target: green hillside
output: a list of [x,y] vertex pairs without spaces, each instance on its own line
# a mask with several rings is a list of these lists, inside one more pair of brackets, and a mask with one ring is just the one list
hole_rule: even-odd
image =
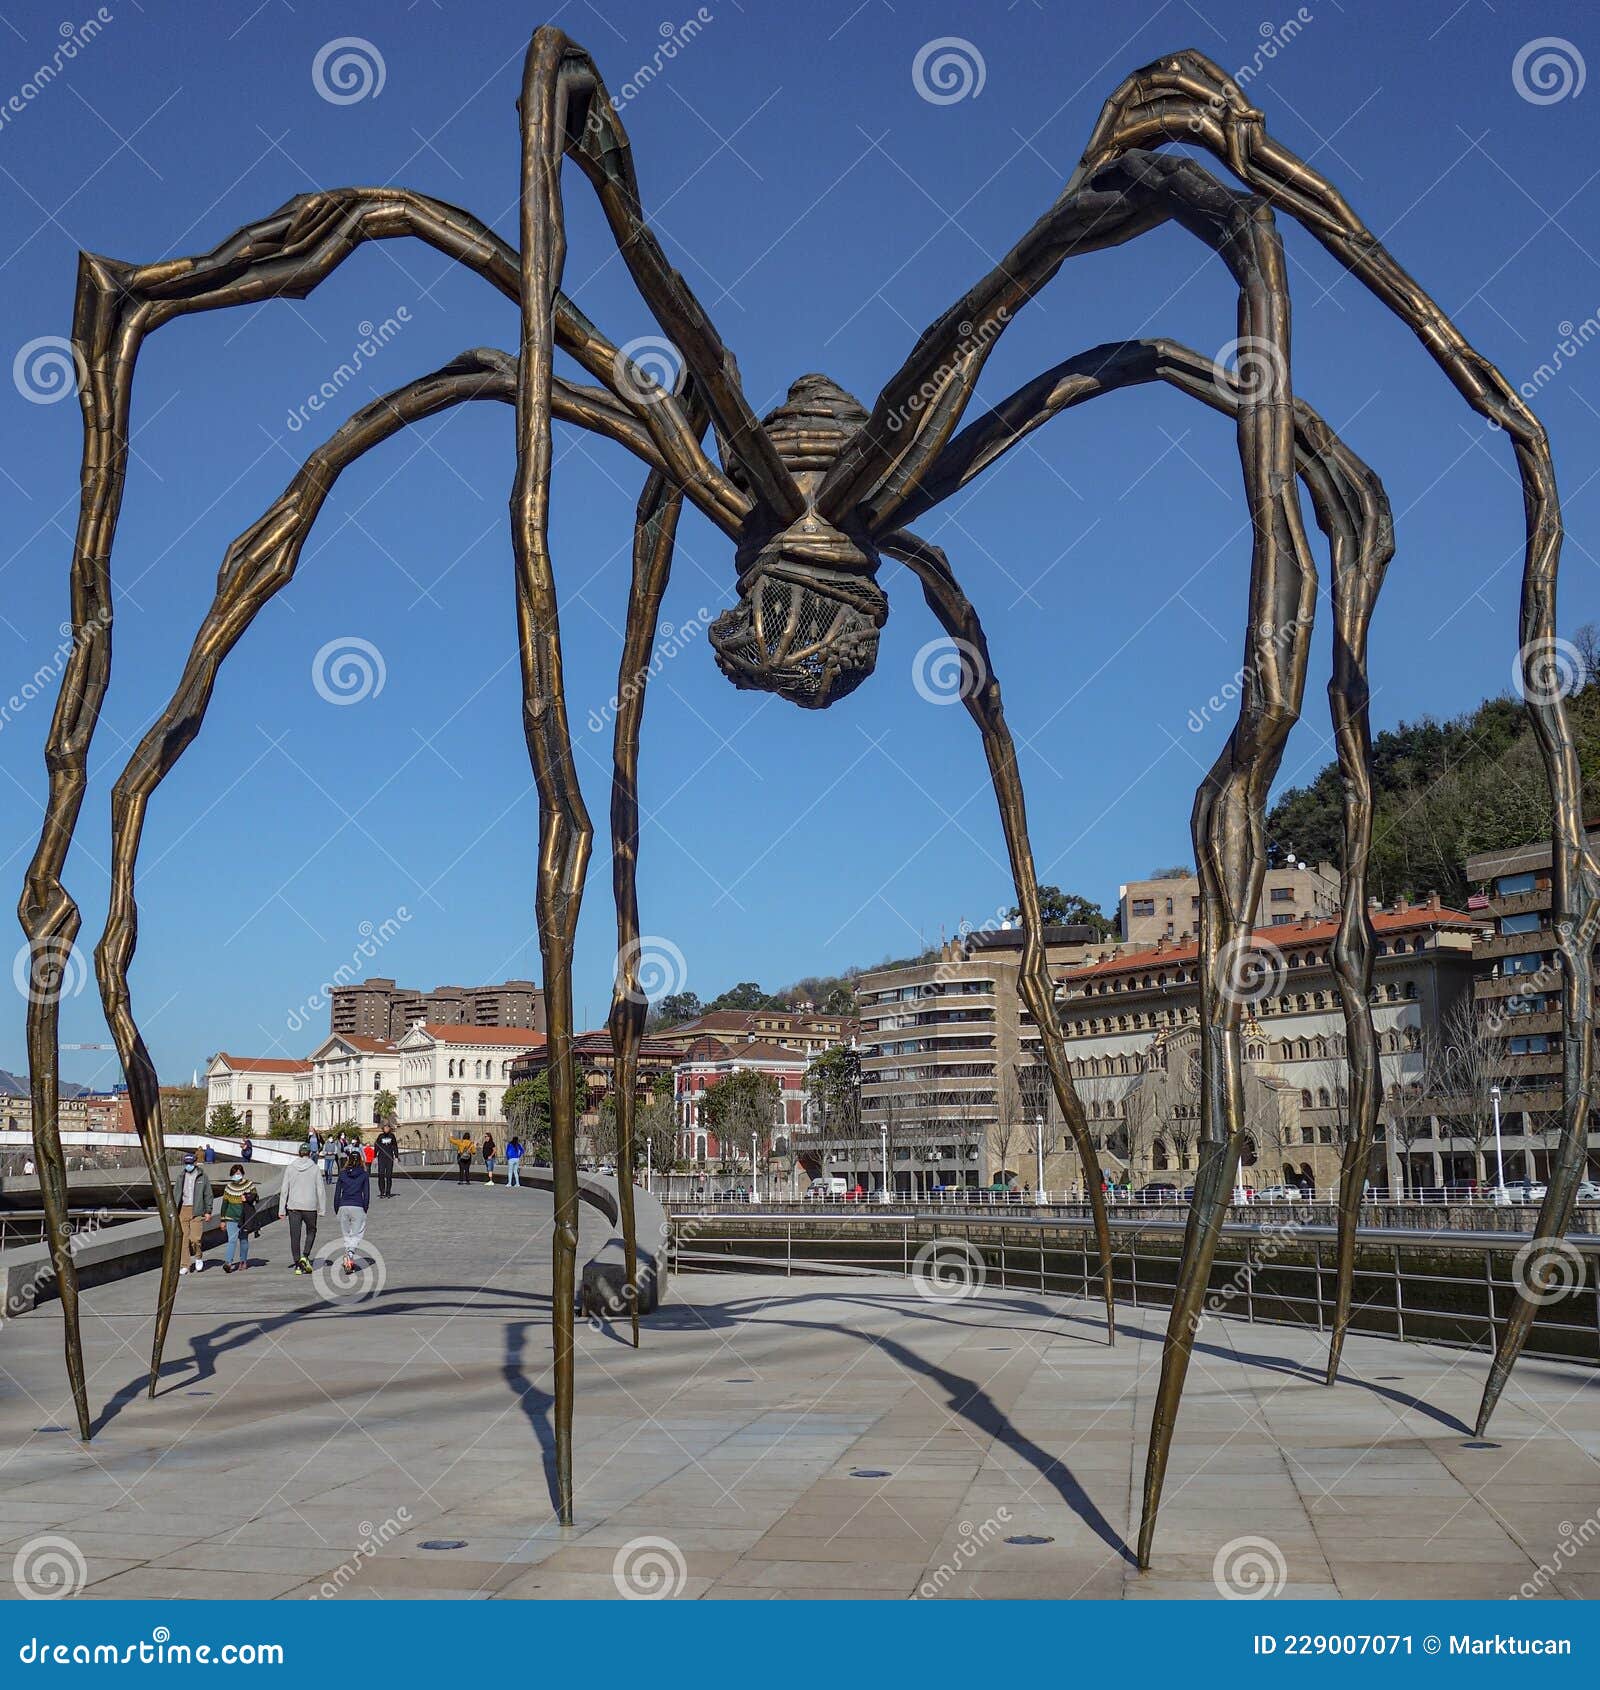
[[[1386,901],[1435,892],[1458,906],[1468,894],[1462,865],[1466,855],[1550,836],[1551,806],[1543,768],[1522,700],[1503,695],[1447,722],[1428,718],[1377,734],[1374,741],[1375,818],[1370,877],[1372,895]],[[1285,791],[1269,811],[1266,827],[1271,848],[1278,859],[1290,854],[1308,861],[1341,862],[1340,780],[1336,762],[1329,762],[1309,784]],[[1591,816],[1600,813],[1600,631],[1589,625],[1575,637],[1580,685],[1567,701]]]

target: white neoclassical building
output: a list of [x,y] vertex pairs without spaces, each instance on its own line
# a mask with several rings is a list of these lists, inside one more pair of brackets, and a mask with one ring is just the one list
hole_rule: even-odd
[[205,1071],[208,1122],[214,1109],[231,1105],[246,1133],[266,1134],[271,1104],[281,1098],[293,1109],[310,1099],[312,1090],[312,1065],[308,1060],[235,1056],[221,1051],[210,1060]]
[[353,1126],[370,1135],[378,1123],[376,1105],[379,1095],[386,1090],[399,1097],[400,1058],[395,1043],[358,1034],[332,1034],[311,1052],[311,1125],[319,1134]]
[[398,1056],[398,1126],[403,1142],[438,1145],[452,1134],[465,1133],[477,1139],[487,1130],[499,1141],[505,1135],[502,1104],[514,1061],[519,1055],[544,1048],[543,1035],[526,1029],[415,1022],[395,1046]]

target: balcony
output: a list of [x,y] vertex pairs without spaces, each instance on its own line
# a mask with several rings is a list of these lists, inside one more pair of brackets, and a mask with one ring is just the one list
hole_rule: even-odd
[[1530,891],[1513,894],[1503,897],[1490,896],[1486,912],[1494,916],[1509,916],[1536,911],[1541,912],[1552,909],[1553,889],[1547,885]]
[[1507,957],[1554,950],[1556,941],[1553,931],[1544,929],[1536,932],[1499,935],[1479,941],[1473,947],[1474,957],[1481,960],[1494,960]]

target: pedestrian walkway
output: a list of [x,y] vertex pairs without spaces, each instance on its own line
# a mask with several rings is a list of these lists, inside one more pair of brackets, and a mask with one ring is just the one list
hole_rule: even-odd
[[[1600,1374],[1573,1366],[1524,1361],[1485,1448],[1469,1434],[1484,1369],[1482,1355],[1354,1338],[1338,1389],[1319,1384],[1324,1343],[1316,1334],[1218,1319],[1206,1323],[1180,1421],[1154,1572],[1138,1575],[1129,1554],[1165,1317],[1131,1309],[1112,1349],[1090,1304],[1003,1291],[935,1302],[905,1280],[681,1275],[634,1352],[621,1329],[578,1323],[577,1526],[554,1524],[545,1461],[550,1441],[549,1200],[545,1193],[411,1179],[373,1208],[369,1239],[380,1260],[344,1297],[332,1277],[294,1278],[281,1225],[266,1228],[250,1272],[183,1280],[159,1397],[144,1397],[153,1274],[87,1291],[84,1339],[99,1433],[87,1448],[71,1432],[57,1311],[41,1308],[0,1330],[0,1552],[19,1580],[51,1560],[91,1597],[616,1597],[1211,1597],[1259,1579],[1275,1595],[1600,1598]],[[603,1241],[605,1222],[586,1214],[583,1251]]]

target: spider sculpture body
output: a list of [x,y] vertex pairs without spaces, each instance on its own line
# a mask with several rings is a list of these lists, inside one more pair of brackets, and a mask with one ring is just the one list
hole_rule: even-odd
[[[269,510],[232,543],[175,693],[114,786],[110,909],[95,968],[167,1232],[149,1384],[155,1392],[178,1279],[180,1240],[165,1168],[159,1091],[127,983],[137,935],[135,860],[149,798],[198,732],[222,662],[262,606],[293,577],[305,539],[343,469],[410,423],[471,399],[514,406],[517,453],[511,520],[526,739],[540,804],[536,910],[547,1002],[554,1151],[553,1312],[557,1513],[572,1520],[573,1325],[577,1228],[571,952],[592,837],[568,734],[556,585],[547,542],[552,424],[558,421],[619,441],[644,463],[615,723],[610,818],[619,961],[612,1008],[621,1169],[632,1169],[634,1077],[646,1003],[638,988],[637,755],[650,649],[686,498],[732,541],[739,598],[712,626],[716,662],[733,682],[823,709],[870,675],[888,603],[875,578],[885,557],[907,565],[965,663],[964,701],[982,736],[1010,856],[1025,939],[1018,982],[1090,1195],[1109,1341],[1113,1339],[1112,1250],[1093,1142],[1072,1079],[1042,946],[1039,902],[1016,758],[982,624],[945,556],[908,527],[1049,419],[1119,388],[1162,381],[1234,423],[1251,526],[1243,695],[1233,733],[1197,793],[1191,820],[1200,886],[1200,1155],[1150,1436],[1137,1559],[1148,1566],[1179,1400],[1244,1133],[1241,1041],[1264,856],[1264,803],[1302,699],[1318,582],[1297,486],[1327,541],[1334,661],[1329,693],[1344,792],[1342,913],[1332,955],[1345,1021],[1353,1125],[1343,1149],[1331,1385],[1350,1318],[1356,1222],[1382,1095],[1369,1000],[1374,945],[1365,893],[1372,820],[1366,635],[1395,537],[1380,480],[1291,389],[1288,286],[1277,216],[1298,222],[1407,323],[1470,406],[1504,433],[1517,459],[1528,527],[1520,630],[1526,695],[1554,800],[1554,906],[1562,958],[1565,1115],[1519,1297],[1501,1329],[1480,1412],[1481,1431],[1525,1342],[1581,1178],[1592,1078],[1593,942],[1600,913],[1600,874],[1585,842],[1576,757],[1552,663],[1560,518],[1548,443],[1535,417],[1322,177],[1268,137],[1261,112],[1203,55],[1184,51],[1137,71],[1111,96],[1065,189],[1006,257],[926,330],[869,410],[822,376],[803,376],[777,411],[758,422],[717,332],[645,222],[626,136],[590,57],[551,27],[532,38],[519,102],[523,190],[516,248],[468,213],[403,189],[346,189],[303,195],[200,256],[142,266],[83,256],[74,325],[85,427],[82,500],[70,580],[75,636],[47,746],[47,816],[19,905],[34,964],[28,1023],[34,1131],[80,1431],[91,1435],[58,1123],[59,981],[80,920],[60,877],[81,807],[89,746],[110,673],[111,552],[126,470],[132,371],[145,335],[187,313],[309,293],[365,241],[412,236],[466,265],[520,308],[518,354],[478,349],[366,406],[316,449]],[[987,354],[1012,318],[1072,258],[1132,239],[1172,220],[1214,251],[1238,284],[1238,368],[1158,338],[1076,353],[961,427]],[[563,293],[562,161],[592,185],[624,262],[686,367],[681,392],[667,393],[636,368]],[[1228,187],[1197,161],[1152,150],[1174,140],[1207,150],[1244,186]],[[618,1184],[630,1275],[635,1273],[631,1184]],[[558,348],[591,377],[588,384],[554,374]]]

